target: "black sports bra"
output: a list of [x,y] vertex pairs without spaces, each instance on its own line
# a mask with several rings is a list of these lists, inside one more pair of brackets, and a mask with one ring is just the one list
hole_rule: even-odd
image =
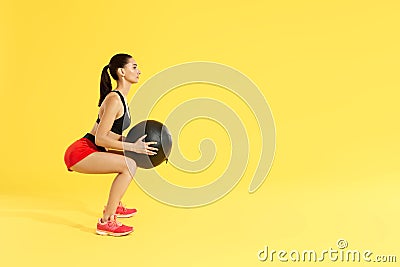
[[[129,109],[127,105],[121,92],[120,92],[116,90],[112,90],[111,92],[117,92],[120,97],[124,107],[124,114],[119,118],[115,120],[112,126],[111,131],[117,134],[122,135],[122,132],[128,128],[131,123],[131,117],[130,119]],[[99,115],[95,123],[99,123],[100,121]]]

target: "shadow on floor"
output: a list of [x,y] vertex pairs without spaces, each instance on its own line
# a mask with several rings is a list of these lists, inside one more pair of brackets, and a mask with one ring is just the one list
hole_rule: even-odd
[[29,218],[36,221],[47,223],[55,224],[59,225],[63,225],[80,230],[88,233],[95,234],[96,224],[92,227],[88,227],[84,225],[77,223],[62,217],[51,214],[41,212],[19,211],[1,211],[1,213],[0,217],[12,217]]

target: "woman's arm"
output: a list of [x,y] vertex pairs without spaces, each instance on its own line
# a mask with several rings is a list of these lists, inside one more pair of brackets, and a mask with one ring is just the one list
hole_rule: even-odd
[[150,146],[152,144],[156,144],[156,142],[143,142],[145,136],[140,137],[135,143],[121,141],[126,139],[121,135],[121,140],[117,140],[111,137],[109,134],[115,119],[120,109],[119,100],[117,95],[110,95],[105,98],[103,103],[104,107],[104,111],[96,132],[95,140],[96,145],[105,147],[109,149],[124,150],[124,148],[129,151],[133,151],[137,153],[141,153],[151,155],[155,155],[158,149]]
[[[120,150],[118,150],[108,149],[107,152],[113,153],[115,154],[124,155],[124,151]],[[117,140],[121,141],[125,141],[126,139],[126,137],[121,135],[119,139]]]
[[96,145],[105,147],[109,149],[114,149],[121,150],[126,149],[132,151],[135,149],[133,145],[134,143],[123,142],[112,138],[109,134],[115,119],[120,109],[118,95],[108,95],[104,100],[103,105],[104,111],[101,119],[99,123],[95,137],[95,141]]

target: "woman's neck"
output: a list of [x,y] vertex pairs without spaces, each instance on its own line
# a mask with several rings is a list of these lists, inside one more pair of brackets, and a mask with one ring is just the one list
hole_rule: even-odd
[[113,90],[117,90],[120,91],[126,98],[128,94],[132,85],[133,84],[126,81],[122,81],[124,82],[118,82],[117,87]]

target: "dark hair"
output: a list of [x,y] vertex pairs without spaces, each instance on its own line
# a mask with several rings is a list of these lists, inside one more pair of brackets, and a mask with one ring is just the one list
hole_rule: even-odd
[[106,65],[103,69],[101,74],[100,89],[100,97],[98,105],[100,107],[103,101],[109,92],[111,92],[112,88],[111,80],[109,75],[107,71],[108,68],[113,79],[117,81],[118,79],[117,70],[118,68],[122,68],[127,64],[129,59],[133,57],[132,56],[127,54],[115,54],[111,59],[108,65]]

